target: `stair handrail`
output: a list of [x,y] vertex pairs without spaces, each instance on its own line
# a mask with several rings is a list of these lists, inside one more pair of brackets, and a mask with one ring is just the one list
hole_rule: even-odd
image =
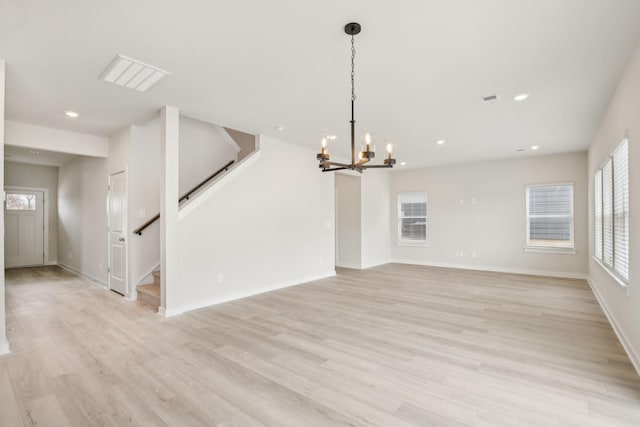
[[[179,198],[178,203],[180,203],[185,200],[187,200],[196,192],[215,178],[220,174],[227,171],[230,166],[235,162],[235,160],[231,160],[213,174],[201,182]],[[133,234],[142,235],[142,231],[148,227],[153,223],[160,218],[160,212],[132,232]]]

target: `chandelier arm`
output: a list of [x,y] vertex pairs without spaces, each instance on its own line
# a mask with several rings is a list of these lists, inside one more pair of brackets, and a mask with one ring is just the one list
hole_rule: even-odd
[[354,164],[354,166],[358,166],[366,164],[370,159],[369,159],[366,158],[362,159],[358,162]]
[[350,169],[352,168],[348,167],[344,166],[346,167],[338,167],[332,168],[322,169],[322,172],[328,172],[340,170],[345,170]]
[[394,166],[390,164],[377,164],[375,165],[364,165],[359,167],[363,169],[378,168],[391,168]]

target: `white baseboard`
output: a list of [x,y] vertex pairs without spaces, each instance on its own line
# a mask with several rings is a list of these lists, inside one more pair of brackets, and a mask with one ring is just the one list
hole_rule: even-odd
[[357,263],[339,262],[338,260],[335,265],[336,267],[354,269],[362,269],[362,268],[361,264]]
[[384,260],[386,261],[377,262],[369,264],[363,264],[361,268],[363,269],[367,269],[384,265],[389,263],[389,260]]
[[622,345],[638,374],[640,376],[640,358],[638,353],[634,348],[617,321],[613,313],[609,308],[606,302],[590,278],[587,279],[587,280],[598,302],[605,314],[615,333]]
[[497,272],[515,274],[531,275],[552,277],[578,279],[588,279],[587,274],[559,272],[552,271],[536,270],[513,268],[508,268],[489,266],[463,264],[435,262],[420,260],[392,259],[391,263],[418,265],[447,268],[453,268],[458,269]]
[[10,351],[9,342],[7,341],[8,342],[0,343],[0,356],[5,355],[10,353]]
[[97,278],[90,275],[84,273],[75,268],[63,263],[58,263],[57,265],[62,268],[68,271],[86,279],[102,287],[107,288],[108,288],[107,283]]
[[275,285],[251,290],[208,300],[186,305],[180,307],[167,310],[166,308],[162,307],[159,308],[159,313],[166,317],[170,317],[182,314],[185,312],[228,302],[252,296],[285,288],[299,285],[318,280],[332,277],[336,275],[335,271],[328,274],[321,274]]

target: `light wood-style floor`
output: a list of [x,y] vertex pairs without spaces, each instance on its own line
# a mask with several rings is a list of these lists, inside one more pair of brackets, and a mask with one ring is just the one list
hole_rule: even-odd
[[585,281],[466,271],[391,264],[364,271],[340,270],[336,277],[164,319],[144,305],[133,303],[55,267],[7,270],[8,333],[13,353],[0,358],[0,426],[43,425],[296,426],[581,426],[640,426],[640,381]]

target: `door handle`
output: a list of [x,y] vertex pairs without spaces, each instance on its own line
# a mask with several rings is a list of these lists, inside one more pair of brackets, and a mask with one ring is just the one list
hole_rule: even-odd
[[120,242],[124,242],[126,240],[124,238],[120,238],[118,239]]

